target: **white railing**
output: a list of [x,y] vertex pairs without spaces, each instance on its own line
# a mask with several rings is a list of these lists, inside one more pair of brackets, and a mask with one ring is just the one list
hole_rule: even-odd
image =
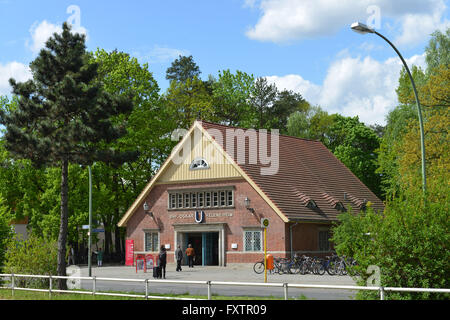
[[[205,285],[207,288],[207,299],[212,301],[212,286],[244,286],[257,287],[280,288],[284,288],[284,299],[288,301],[288,292],[289,288],[305,288],[326,289],[349,290],[361,290],[378,291],[380,295],[380,300],[385,300],[385,292],[389,291],[398,292],[413,292],[450,293],[450,289],[434,288],[410,288],[390,287],[368,286],[369,287],[357,286],[327,285],[301,284],[285,283],[266,283],[244,282],[207,281],[170,280],[138,279],[113,278],[89,277],[59,276],[33,275],[13,274],[0,274],[0,278],[10,277],[10,286],[5,287],[3,285],[0,289],[11,289],[14,297],[14,291],[18,290],[48,292],[51,299],[52,293],[72,293],[111,296],[118,296],[150,299],[166,299],[189,300],[203,300],[205,299],[184,298],[157,296],[150,296],[148,292],[149,288],[149,283],[163,283],[178,284]],[[107,281],[143,283],[145,286],[145,295],[127,294],[100,292],[96,290],[97,285],[97,281]],[[52,288],[53,280],[58,279],[83,280],[92,281],[92,291],[60,290]],[[49,289],[40,289],[15,287],[15,278],[44,278],[49,279]]]

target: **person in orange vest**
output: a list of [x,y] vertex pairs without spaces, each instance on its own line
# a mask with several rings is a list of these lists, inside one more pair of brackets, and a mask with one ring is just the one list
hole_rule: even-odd
[[193,268],[193,261],[195,256],[195,252],[191,244],[189,244],[187,249],[186,250],[186,254],[188,258],[188,263],[190,268]]

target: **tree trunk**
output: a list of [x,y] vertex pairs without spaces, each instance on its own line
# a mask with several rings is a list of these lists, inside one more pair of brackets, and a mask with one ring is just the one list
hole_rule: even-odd
[[[68,161],[66,158],[62,160],[61,185],[61,195],[60,210],[61,214],[60,219],[60,226],[58,240],[57,276],[66,276],[66,247],[68,228]],[[67,284],[65,279],[59,279],[58,284],[59,290],[67,290]]]

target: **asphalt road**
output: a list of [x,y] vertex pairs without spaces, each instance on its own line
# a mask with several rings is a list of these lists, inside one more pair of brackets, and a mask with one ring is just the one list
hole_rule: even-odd
[[[235,264],[224,267],[208,266],[197,266],[193,268],[183,267],[183,271],[176,273],[174,264],[167,264],[166,280],[212,281],[241,282],[264,283],[264,274],[256,274],[253,270],[253,264]],[[332,285],[355,285],[355,281],[350,276],[331,276],[327,274],[322,276],[316,275],[268,274],[266,283],[286,283]],[[269,296],[278,297],[284,300],[284,289],[280,287],[258,287],[244,286],[212,285],[212,295],[237,296],[255,296],[260,297]],[[289,299],[304,298],[318,300],[352,300],[357,291],[335,289],[289,288],[288,295]],[[92,266],[92,276],[103,278],[130,279],[153,279],[151,271],[147,273],[140,271],[136,273],[135,267],[119,266],[106,266],[100,267]],[[203,284],[180,284],[157,282],[159,283],[149,282],[149,293],[168,294],[184,294],[207,295],[207,286]],[[145,285],[141,283],[108,281],[96,280],[96,291],[117,291],[145,293]],[[81,288],[91,290],[93,286],[92,281],[81,280]],[[78,273],[82,276],[88,276],[89,272],[87,266],[80,266]]]

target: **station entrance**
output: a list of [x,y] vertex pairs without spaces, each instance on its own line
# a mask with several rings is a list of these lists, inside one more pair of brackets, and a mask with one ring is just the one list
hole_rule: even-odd
[[[194,265],[201,265],[205,266],[210,265],[219,265],[219,232],[190,232],[183,234],[183,248],[184,252],[190,243],[194,249],[195,253]],[[187,264],[187,257],[184,262],[184,264]]]

